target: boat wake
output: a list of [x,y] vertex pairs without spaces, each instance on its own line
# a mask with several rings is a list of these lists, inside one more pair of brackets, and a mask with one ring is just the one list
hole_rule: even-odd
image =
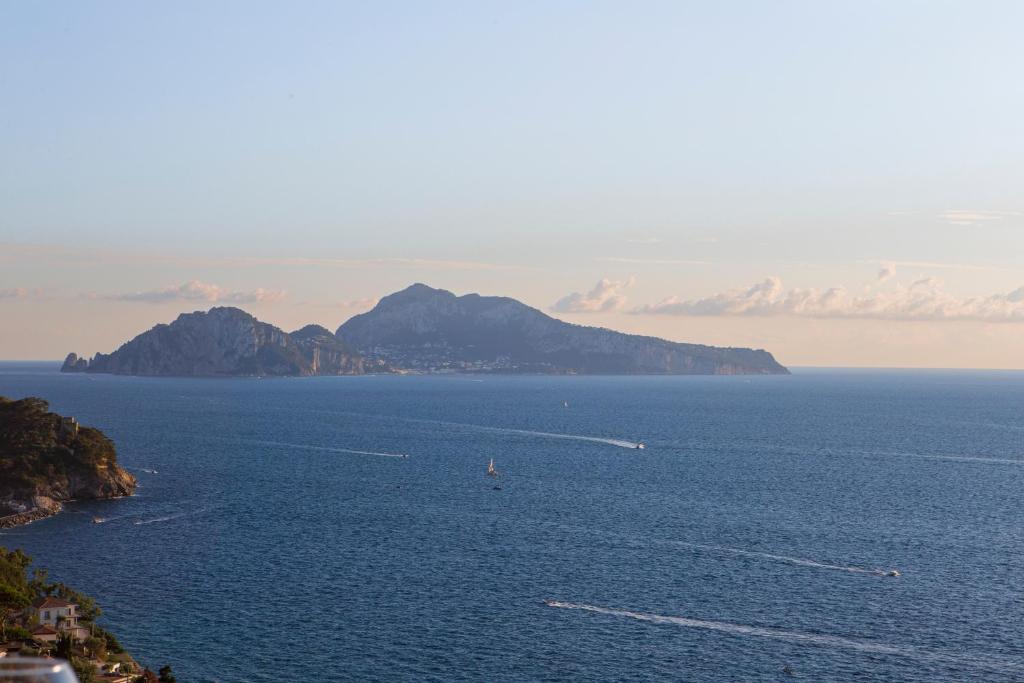
[[977,655],[969,653],[948,653],[923,650],[909,646],[894,645],[830,635],[792,631],[780,629],[697,619],[677,616],[669,616],[546,599],[543,604],[554,608],[584,611],[618,617],[624,617],[655,624],[668,624],[731,634],[767,638],[822,647],[843,649],[958,665],[967,665],[979,668],[1002,671],[1015,671],[1024,670],[1024,662],[991,655]]
[[[504,433],[510,433],[547,438],[574,440],[604,444],[630,449],[637,449],[641,447],[640,443],[619,439],[590,436],[554,433],[506,428],[485,427],[475,427],[479,429]],[[463,425],[461,426],[474,427],[473,425]]]
[[197,509],[199,510],[187,511],[165,516],[139,520],[132,523],[135,525],[146,525],[170,521],[187,516],[204,513],[206,509]]
[[627,541],[648,545],[657,545],[709,551],[759,559],[812,568],[878,576],[889,576],[893,570],[888,570],[833,564],[799,557],[776,554],[728,546],[695,543],[668,539],[659,539],[639,538],[632,536],[577,527],[561,527],[571,531],[593,533],[605,536],[617,537]]
[[958,455],[925,454],[897,451],[854,451],[862,454],[875,456],[882,455],[922,459],[974,463],[999,464],[1024,465],[1024,459],[1003,458],[984,456]]
[[409,458],[407,454],[370,451],[342,448],[289,443],[269,441],[242,440],[242,442],[257,445],[266,445],[307,450],[374,456],[396,458]]
[[1024,465],[1024,460],[1007,458],[1001,458],[977,456],[936,455],[916,454],[906,454],[901,454],[901,455],[923,459],[943,460],[959,462],[999,464]]
[[838,565],[802,558],[775,554],[732,547],[691,543],[680,541],[657,541],[668,545],[720,552],[741,556],[763,559],[795,565],[821,569],[882,576],[886,576],[891,570],[871,569],[861,567]]
[[106,517],[94,517],[92,521],[97,524],[104,524],[120,520],[134,517],[134,515],[116,515],[118,516]]
[[386,415],[378,415],[353,412],[323,411],[333,415],[349,415],[354,417],[396,420],[404,422],[455,427],[483,432],[501,434],[516,434],[535,437],[582,441],[609,445],[629,449],[637,449],[645,447],[642,443],[621,439],[582,435],[557,433],[480,425],[442,420],[434,420]]

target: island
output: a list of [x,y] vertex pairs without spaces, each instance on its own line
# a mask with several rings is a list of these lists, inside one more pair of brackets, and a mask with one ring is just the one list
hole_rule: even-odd
[[136,487],[136,479],[118,464],[114,444],[98,429],[82,426],[74,418],[50,412],[47,401],[33,397],[16,400],[0,397],[0,528],[11,527],[55,514],[62,509],[62,503],[71,500],[108,499],[131,495]]
[[[134,338],[110,354],[97,353],[90,361],[71,353],[66,359],[61,371],[156,376],[298,376],[363,374],[370,370],[361,355],[324,327],[308,325],[289,334],[277,327],[260,321],[245,311],[234,307],[215,307],[208,311],[183,314],[171,323],[158,325]],[[385,370],[379,363],[375,370]]]
[[563,322],[512,298],[469,294],[461,296],[419,283],[381,299],[371,311],[350,318],[333,333],[320,325],[307,325],[289,334],[235,307],[219,307],[180,315],[174,322],[155,326],[108,354],[96,353],[90,360],[70,352],[61,368],[62,372],[158,376],[245,377],[356,375],[371,373],[438,373],[684,375],[790,374],[765,350],[684,343]]
[[382,299],[371,311],[353,317],[338,328],[336,336],[360,351],[366,358],[401,368],[425,372],[548,373],[557,374],[692,375],[789,374],[768,351],[673,342],[649,336],[627,334],[603,328],[576,325],[554,318],[513,298],[470,294],[461,296],[422,284],[416,284]]

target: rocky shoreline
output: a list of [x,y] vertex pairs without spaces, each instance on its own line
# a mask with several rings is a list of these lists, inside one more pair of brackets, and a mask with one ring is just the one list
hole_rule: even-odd
[[75,419],[50,412],[46,402],[37,398],[27,398],[14,401],[0,396],[0,521],[0,528],[12,528],[57,514],[63,509],[63,503],[75,500],[106,500],[131,495],[136,487],[136,479],[118,464],[113,443],[99,430],[79,425]]
[[55,507],[37,507],[21,512],[0,517],[0,529],[10,529],[53,516],[62,511],[63,507],[60,503],[55,503]]

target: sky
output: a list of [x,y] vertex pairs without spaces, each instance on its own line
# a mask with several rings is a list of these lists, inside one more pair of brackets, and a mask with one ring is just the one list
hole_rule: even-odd
[[510,295],[564,320],[692,342],[765,348],[791,366],[1024,368],[1024,40],[1024,3],[987,1],[549,2],[60,2],[0,3],[0,359],[48,359],[107,352],[158,322],[217,305],[236,305],[288,331],[314,321],[332,329],[389,293],[419,281],[454,292]]

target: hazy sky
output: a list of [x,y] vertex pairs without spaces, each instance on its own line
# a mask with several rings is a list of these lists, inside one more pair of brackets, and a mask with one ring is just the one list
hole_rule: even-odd
[[418,280],[453,291],[512,295],[563,319],[696,342],[767,348],[788,365],[1024,367],[1024,3],[975,1],[723,2],[164,2],[0,2],[0,358],[52,358],[110,350],[135,334],[186,311],[233,303],[289,330],[316,321],[332,329],[382,296]]

